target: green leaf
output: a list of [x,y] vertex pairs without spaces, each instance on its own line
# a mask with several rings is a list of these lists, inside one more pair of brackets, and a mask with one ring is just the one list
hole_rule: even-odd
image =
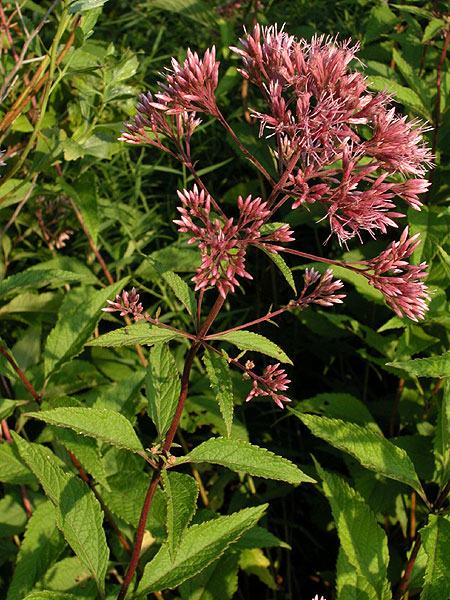
[[106,409],[118,412],[130,420],[136,414],[140,403],[140,390],[143,384],[145,376],[145,369],[136,369],[131,375],[123,377],[118,381],[105,388],[105,390],[93,405],[93,408],[100,409]]
[[69,14],[73,14],[77,12],[85,12],[95,8],[101,7],[109,0],[74,0],[71,4],[69,8]]
[[410,375],[422,377],[445,377],[450,376],[450,352],[447,352],[441,356],[418,359],[415,359],[407,361],[393,362],[387,363],[385,365],[406,371]]
[[216,334],[211,336],[207,336],[207,339],[222,341],[227,341],[235,345],[241,350],[247,350],[259,352],[270,356],[283,363],[293,364],[285,352],[274,343],[263,336],[259,334],[245,330],[240,330],[221,334]]
[[230,438],[233,421],[233,391],[229,367],[226,358],[228,356],[217,355],[216,353],[206,350],[203,357],[211,387],[216,395],[221,413],[223,417],[228,437]]
[[424,584],[420,598],[420,600],[435,600],[439,598],[443,599],[450,597],[450,521],[447,515],[440,516],[429,514],[429,524],[420,531],[425,550],[428,556],[428,560],[425,573]]
[[84,281],[84,275],[57,269],[30,269],[28,270],[11,276],[0,282],[0,297],[21,292],[28,287],[40,288],[50,283],[61,284],[80,281]]
[[189,579],[179,587],[179,591],[183,600],[231,600],[237,591],[238,585],[239,553],[227,553],[201,572]]
[[55,562],[65,546],[65,541],[56,525],[56,511],[52,503],[48,501],[38,506],[34,511],[28,522],[24,538],[21,544],[13,577],[7,595],[7,600],[22,600],[26,595],[42,577],[51,565]]
[[78,434],[96,438],[109,444],[135,452],[145,457],[144,450],[131,424],[124,416],[119,413],[105,409],[99,409],[79,407],[62,407],[33,413],[27,413],[27,416],[42,420],[53,425],[70,428],[77,432]]
[[326,472],[316,461],[316,468],[323,481],[324,492],[330,503],[339,538],[343,549],[349,562],[364,582],[370,594],[370,600],[391,600],[392,596],[389,582],[387,578],[387,569],[389,561],[388,547],[386,534],[378,524],[374,515],[360,494],[349,486],[347,482],[340,476]]
[[97,440],[92,438],[81,435],[71,429],[58,427],[53,429],[56,433],[55,438],[69,451],[74,454],[86,472],[87,472],[99,483],[109,490],[105,468],[101,456]]
[[33,474],[22,459],[15,444],[3,443],[0,446],[0,480],[2,483],[21,484],[26,484],[35,483],[36,480]]
[[67,593],[45,590],[43,591],[35,591],[26,596],[23,600],[76,600],[75,596]]
[[435,460],[437,469],[439,476],[439,481],[441,485],[445,486],[450,477],[450,385],[448,379],[444,382],[444,392],[439,410],[437,424],[433,441]]
[[61,307],[59,320],[48,336],[44,353],[46,377],[57,371],[66,363],[81,352],[85,343],[93,333],[102,315],[101,308],[106,305],[106,300],[120,291],[128,281],[128,277],[112,285],[100,290],[95,290],[90,287],[75,288],[68,293]]
[[278,587],[269,569],[271,564],[269,559],[266,557],[261,549],[258,548],[254,549],[247,549],[241,552],[239,563],[240,568],[249,575],[255,575],[264,585],[273,590],[277,590]]
[[399,70],[409,86],[419,97],[424,106],[426,106],[428,111],[430,110],[428,97],[429,93],[429,89],[424,81],[415,73],[413,69],[406,61],[396,48],[393,48],[393,58]]
[[369,87],[376,91],[384,91],[386,90],[394,95],[396,101],[404,105],[408,109],[427,120],[432,120],[432,115],[429,109],[424,104],[421,99],[415,91],[405,86],[400,85],[394,81],[381,76],[371,75],[369,81]]
[[191,476],[166,470],[163,473],[163,482],[167,503],[167,518],[168,550],[172,560],[175,560],[177,552],[185,531],[191,520],[195,511],[199,490],[197,482]]
[[167,344],[155,344],[150,353],[150,357],[147,369],[146,388],[148,401],[147,412],[154,423],[158,432],[159,437],[162,439],[168,430],[173,419],[181,392],[181,383],[175,361],[172,356]]
[[181,17],[191,19],[209,28],[217,29],[217,16],[214,10],[206,3],[202,0],[152,0],[152,7],[178,14]]
[[99,228],[99,219],[97,203],[97,190],[95,174],[85,172],[76,180],[76,188],[70,185],[62,178],[58,178],[57,181],[63,190],[73,201],[76,205],[82,216],[86,227],[93,241],[94,245],[97,245],[97,240]]
[[413,464],[405,451],[399,448],[376,432],[352,423],[345,422],[340,419],[333,419],[306,414],[302,414],[292,410],[312,432],[315,435],[323,439],[335,447],[348,453],[358,460],[363,466],[384,476],[407,484],[417,491],[423,499],[425,494],[414,468]]
[[175,587],[200,572],[215,560],[220,557],[231,544],[237,541],[244,532],[254,526],[266,510],[268,504],[244,509],[238,512],[196,525],[191,526],[187,531],[179,547],[175,560],[171,560],[167,544],[163,545],[153,560],[147,564],[137,590],[137,596],[143,596],[151,592]]
[[428,24],[425,29],[422,39],[422,44],[434,38],[436,34],[440,32],[446,25],[445,21],[441,19],[437,18],[433,18]]
[[71,474],[65,473],[61,468],[56,458],[49,449],[39,445],[28,443],[13,432],[11,432],[22,457],[39,480],[46,494],[55,506],[57,515],[57,524],[69,544],[82,563],[92,575],[102,598],[104,594],[104,583],[109,554],[104,531],[102,527],[103,515],[99,502],[85,483]]
[[295,295],[297,295],[297,292],[292,272],[280,254],[275,254],[267,250],[263,247],[259,247],[274,263],[278,268],[287,282],[294,292]]
[[170,287],[178,299],[180,300],[187,310],[191,317],[196,318],[197,312],[197,304],[194,293],[187,283],[177,274],[165,267],[164,265],[154,258],[150,257],[146,257],[146,259],[163,278]]
[[379,597],[367,579],[361,576],[349,561],[349,560],[342,547],[339,548],[336,570],[336,580],[337,600],[378,600]]
[[22,503],[17,495],[8,493],[0,499],[0,538],[21,534],[24,530],[27,522],[27,516]]
[[434,17],[433,13],[425,9],[418,7],[410,5],[396,4],[391,5],[401,11],[416,15],[425,19],[429,20]]
[[225,438],[211,438],[198,446],[185,456],[177,460],[177,465],[186,462],[193,462],[197,463],[206,462],[221,465],[235,471],[241,471],[264,478],[284,481],[294,484],[299,484],[303,482],[314,483],[316,481],[304,473],[288,459],[281,457],[265,449],[241,440]]
[[399,19],[390,9],[387,4],[380,4],[382,5],[375,6],[371,9],[369,19],[366,26],[364,39],[366,44],[380,38],[380,36],[385,35],[389,32]]
[[112,347],[130,346],[135,344],[148,345],[153,345],[160,342],[166,342],[181,335],[164,327],[160,327],[147,323],[137,323],[135,324],[112,331],[100,336],[94,340],[92,340],[85,345],[89,346]]

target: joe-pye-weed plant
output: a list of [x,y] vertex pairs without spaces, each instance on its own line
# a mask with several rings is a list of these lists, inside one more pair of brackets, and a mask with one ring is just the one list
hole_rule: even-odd
[[[2,416],[5,443],[0,446],[8,503],[23,502],[29,517],[7,593],[7,600],[93,598],[230,598],[239,593],[238,571],[257,574],[273,593],[284,588],[261,549],[275,548],[289,554],[288,546],[263,526],[276,488],[259,488],[258,481],[273,481],[309,489],[316,485],[329,503],[339,541],[335,586],[326,596],[339,598],[386,599],[407,597],[445,599],[449,592],[450,523],[447,512],[450,475],[450,402],[446,384],[435,424],[423,436],[432,439],[436,467],[426,483],[400,438],[384,434],[364,403],[335,389],[324,405],[322,396],[300,403],[289,389],[290,379],[302,379],[302,364],[294,364],[279,339],[293,343],[287,320],[317,309],[330,315],[330,327],[356,329],[376,349],[384,348],[382,336],[336,312],[345,301],[345,278],[395,312],[384,331],[412,326],[424,320],[436,290],[425,284],[428,262],[417,258],[422,238],[405,224],[405,216],[420,212],[429,193],[436,150],[424,140],[431,127],[398,111],[389,88],[373,92],[358,60],[359,42],[317,34],[309,41],[290,35],[285,26],[256,24],[230,49],[242,62],[237,72],[256,92],[249,114],[263,150],[255,152],[224,114],[216,94],[221,78],[214,45],[200,55],[188,48],[184,62],[173,58],[155,92],[139,93],[134,115],[126,122],[119,140],[181,165],[186,185],[171,191],[178,213],[172,221],[179,234],[178,247],[198,257],[194,276],[187,280],[171,268],[165,252],[146,254],[134,239],[132,250],[142,257],[141,272],[151,272],[151,282],[127,275],[97,289],[82,269],[72,273],[56,262],[9,277],[0,283],[0,292],[6,296],[21,286],[65,284],[58,320],[47,336],[43,361],[26,374],[5,342],[1,346],[4,387],[17,382]],[[330,446],[332,457],[345,461],[349,473],[322,466],[328,451],[283,456],[250,439],[240,419],[253,404],[264,407],[274,402],[271,419],[293,419]],[[241,186],[233,197],[215,186],[207,165],[196,157],[196,138],[219,126],[260,177],[261,197]],[[406,555],[389,556],[389,520],[405,529],[406,500],[420,504]],[[63,185],[60,210],[72,205],[98,259],[88,208],[75,183]],[[413,376],[445,376],[448,356],[413,361],[412,367],[386,354],[392,374],[408,368]],[[291,296],[284,303],[269,297],[255,263],[269,267]],[[320,253],[294,227],[308,219],[319,224]],[[379,494],[378,485],[397,502],[394,514],[370,504],[370,493]],[[241,307],[250,293],[260,295],[259,303],[246,307],[244,320],[232,311],[235,301]],[[367,243],[379,252],[352,257],[351,248]],[[144,306],[155,280],[161,286],[157,304]],[[212,414],[209,434],[197,435],[204,413]],[[52,252],[69,239],[72,230],[48,244]],[[77,358],[81,352],[92,352],[92,365]],[[10,428],[6,419],[16,412],[16,427]],[[278,324],[276,343],[266,336]],[[423,342],[432,334],[409,333]],[[24,394],[34,397],[31,409]],[[183,432],[196,433],[186,442]],[[71,388],[70,379],[84,382]],[[382,242],[395,232],[395,241]]]

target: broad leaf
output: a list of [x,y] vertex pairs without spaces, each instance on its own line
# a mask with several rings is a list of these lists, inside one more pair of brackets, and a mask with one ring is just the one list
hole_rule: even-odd
[[233,421],[233,391],[229,367],[225,357],[210,351],[206,350],[203,357],[211,387],[216,395],[221,413],[224,420],[228,438],[230,438]]
[[367,579],[362,576],[353,566],[341,546],[339,549],[336,570],[336,582],[337,600],[379,600],[379,596]]
[[429,524],[421,530],[421,536],[428,559],[425,573],[424,586],[419,600],[432,600],[450,598],[450,521],[448,516],[429,515]]
[[178,590],[183,600],[231,600],[237,591],[238,585],[239,553],[227,553],[201,572],[189,579],[180,586]]
[[222,465],[234,471],[241,471],[264,478],[284,481],[294,484],[299,484],[303,482],[315,483],[315,480],[304,473],[288,459],[278,456],[265,449],[241,440],[224,438],[211,438],[198,446],[184,457],[178,460],[177,464],[188,462],[200,463],[204,462]]
[[174,560],[186,528],[191,520],[196,508],[196,504],[199,491],[197,482],[191,476],[167,470],[163,472],[163,482],[167,503],[167,518],[168,550],[172,560]]
[[131,424],[124,416],[119,413],[105,409],[99,409],[79,407],[62,407],[49,410],[42,411],[35,413],[28,413],[27,416],[42,420],[50,424],[65,427],[71,428],[79,434],[96,438],[108,443],[137,453],[145,456],[144,450]]
[[212,339],[220,341],[227,341],[235,345],[241,350],[247,350],[259,352],[266,355],[274,358],[280,362],[284,363],[293,364],[292,362],[282,349],[273,342],[259,334],[245,330],[236,331],[220,334],[216,334],[211,336],[207,336],[207,339]]
[[24,538],[21,544],[14,573],[7,595],[7,600],[22,600],[25,596],[41,578],[52,564],[56,561],[66,544],[64,539],[56,525],[56,510],[52,503],[48,501],[37,507],[28,522]]
[[440,356],[415,359],[407,361],[385,363],[389,366],[405,371],[411,375],[422,377],[445,377],[450,376],[450,351]]
[[153,560],[147,563],[137,591],[137,596],[143,596],[151,592],[175,587],[200,572],[215,560],[219,558],[230,545],[239,539],[244,532],[254,526],[266,510],[268,505],[264,504],[259,506],[245,509],[230,515],[224,516],[190,527],[186,533],[179,547],[175,560],[171,560],[167,544],[163,545]]
[[68,293],[61,307],[59,320],[48,336],[45,349],[45,368],[46,378],[51,373],[59,370],[63,365],[81,352],[85,343],[93,333],[102,315],[101,308],[105,306],[108,298],[112,297],[121,290],[129,278],[125,278],[115,284],[100,290],[96,290],[90,287],[75,288]]
[[404,105],[413,112],[427,120],[432,118],[431,112],[424,104],[416,92],[408,87],[399,84],[392,80],[379,76],[370,76],[369,84],[370,88],[381,92],[387,89],[391,94],[392,92],[396,100]]
[[323,482],[324,492],[330,503],[339,538],[343,549],[349,562],[362,580],[367,588],[370,600],[391,600],[392,596],[387,575],[387,569],[389,561],[388,547],[386,534],[378,524],[374,515],[362,497],[340,476],[327,472],[316,462],[316,467]]
[[0,446],[0,480],[2,483],[21,484],[26,484],[35,483],[36,480],[33,474],[23,460],[14,444],[2,443]]
[[158,432],[159,437],[162,439],[169,428],[174,416],[180,395],[181,387],[181,382],[178,373],[176,364],[167,345],[158,343],[154,345],[150,353],[150,357],[147,369],[146,384],[147,400],[148,398],[147,412],[154,423]]
[[366,428],[338,419],[333,419],[306,414],[302,414],[292,410],[312,432],[315,435],[323,439],[335,447],[348,453],[355,458],[365,467],[387,477],[404,483],[416,490],[421,497],[426,497],[416,473],[412,462],[405,451],[399,448],[378,433]]
[[145,257],[150,263],[163,278],[170,287],[178,299],[182,302],[191,317],[196,318],[197,314],[197,304],[194,293],[187,283],[176,273],[168,269],[158,261],[156,259],[149,257]]
[[131,346],[136,344],[147,345],[153,345],[162,342],[166,342],[181,335],[164,327],[158,327],[149,323],[137,323],[130,326],[124,327],[120,329],[109,332],[87,343],[88,346],[113,347]]
[[70,546],[83,564],[91,574],[102,596],[104,592],[104,583],[109,554],[104,531],[102,526],[103,514],[99,503],[92,492],[85,483],[73,475],[65,473],[61,468],[56,458],[49,449],[39,445],[28,443],[13,432],[11,432],[21,455],[36,476],[39,480],[46,494],[55,506],[57,515],[57,524]]
[[11,276],[0,282],[0,297],[21,292],[28,287],[40,288],[50,283],[61,284],[73,282],[83,281],[83,275],[72,272],[54,269],[31,269]]

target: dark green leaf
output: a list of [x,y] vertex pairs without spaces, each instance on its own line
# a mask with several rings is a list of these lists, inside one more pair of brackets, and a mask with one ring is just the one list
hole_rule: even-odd
[[163,482],[167,503],[167,528],[168,538],[167,543],[170,556],[174,560],[185,531],[191,520],[196,508],[196,504],[199,491],[198,484],[191,476],[166,470],[163,473]]
[[405,371],[410,375],[421,377],[445,377],[450,376],[450,352],[448,352],[441,356],[419,359],[415,359],[407,361],[386,363],[388,366]]
[[215,393],[225,425],[228,437],[230,437],[233,421],[233,391],[229,367],[225,357],[210,351],[206,350],[203,358],[205,363],[206,368],[211,387]]
[[207,338],[222,341],[227,341],[235,345],[241,350],[246,350],[255,351],[270,356],[283,363],[293,364],[289,357],[285,354],[283,350],[270,340],[259,334],[245,330],[241,330],[220,334],[216,334]]
[[419,600],[436,600],[439,598],[448,598],[450,595],[450,521],[448,515],[439,516],[435,515],[429,515],[429,524],[422,529],[420,533],[428,559],[425,573],[424,586]]

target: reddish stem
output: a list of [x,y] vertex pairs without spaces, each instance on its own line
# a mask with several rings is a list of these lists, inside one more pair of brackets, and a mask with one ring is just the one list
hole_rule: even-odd
[[416,540],[405,570],[405,572],[393,600],[401,600],[407,587],[418,553],[421,546],[421,539],[419,535]]
[[160,458],[158,465],[153,474],[147,493],[141,513],[136,535],[132,556],[120,591],[117,600],[124,600],[137,567],[149,512],[156,489],[160,480],[162,470],[164,466],[166,458],[170,450],[182,413],[187,395],[189,382],[189,377],[193,361],[208,331],[221,308],[225,299],[219,295],[215,303],[190,349],[186,357],[183,371],[180,395],[175,414],[165,440],[162,450],[164,457]]
[[14,360],[0,342],[0,351],[5,357],[12,366],[24,384],[30,392],[37,403],[40,404],[41,399],[40,396],[28,380]]
[[[26,487],[23,485],[21,485],[22,501],[28,518],[31,518],[33,510],[29,499],[27,493]],[[2,428],[3,432],[5,438],[8,443],[12,444],[14,443],[10,433],[9,427],[6,420],[7,419],[3,419],[1,423]]]

